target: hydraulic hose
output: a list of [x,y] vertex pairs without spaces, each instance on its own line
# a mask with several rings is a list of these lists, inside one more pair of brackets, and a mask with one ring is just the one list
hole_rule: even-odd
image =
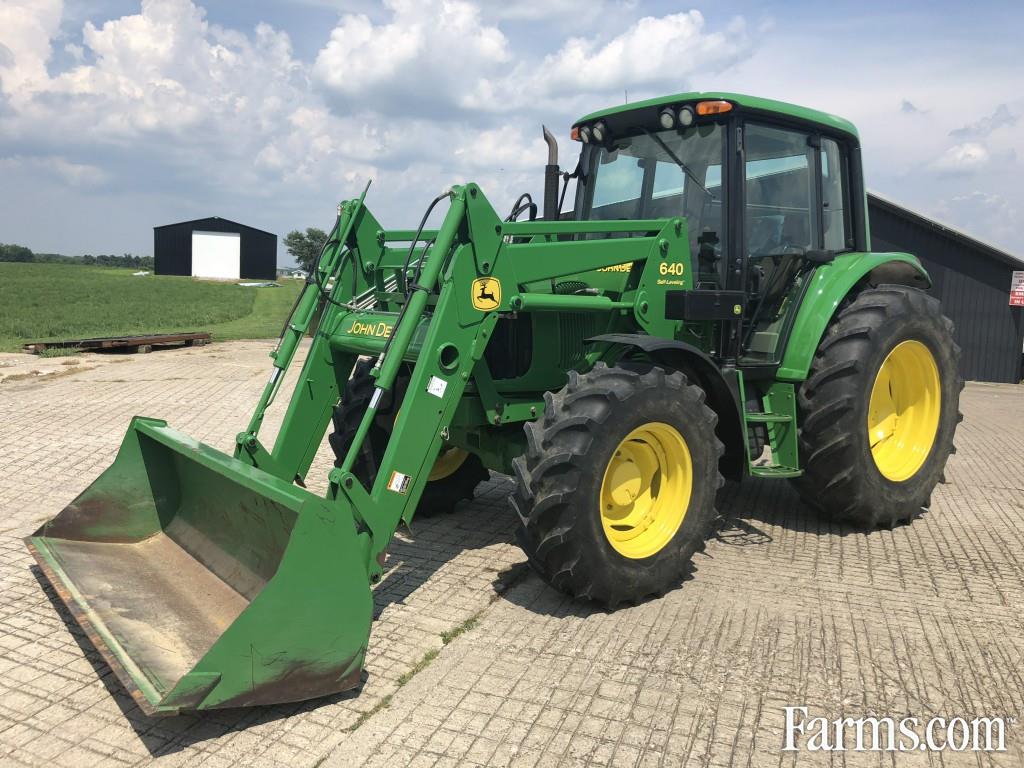
[[525,210],[529,210],[531,214],[530,216],[531,220],[535,219],[537,214],[538,208],[529,192],[521,194],[515,202],[509,215],[505,221],[512,222],[516,220],[519,214]]
[[[403,292],[406,298],[392,327],[389,335],[375,365],[375,369],[380,366],[391,346],[396,332],[404,317],[408,306],[412,291],[418,288],[419,272],[418,268],[411,288],[408,284],[406,276],[416,246],[420,239],[422,232],[431,213],[438,203],[447,198],[453,198],[453,192],[450,190],[438,196],[431,202],[421,220],[412,241],[403,266],[402,275],[404,283]],[[420,261],[420,267],[431,243],[427,243]]]
[[413,285],[418,285],[421,275],[423,262],[430,247],[436,242],[436,237],[426,242],[421,252],[420,257],[417,262],[413,280]]
[[443,200],[452,196],[452,192],[450,190],[436,197],[429,205],[420,222],[411,243],[403,265],[402,275],[403,283],[403,292],[407,300],[410,294],[408,287],[406,274],[408,270],[417,245],[427,221],[436,205]]
[[[300,291],[296,297],[292,307],[287,314],[279,336],[278,344],[278,348],[285,335],[292,318],[302,299],[302,291]],[[307,284],[309,279],[307,275]]]
[[[332,245],[340,245],[340,242],[335,238],[329,238],[325,243],[316,261],[316,266],[311,272],[310,277],[316,286],[322,298],[331,304],[343,308],[347,308],[349,306],[332,298],[326,287],[320,279],[320,264],[325,254],[328,247]],[[340,214],[332,231],[336,231],[340,220]]]
[[[339,236],[339,228],[342,214],[339,208],[335,223],[332,228],[331,234],[322,247],[310,275],[322,298],[331,304],[340,308],[351,309],[350,305],[335,300],[320,279],[320,266],[328,248],[332,245],[342,245],[342,239],[347,239],[348,233],[351,229],[352,220],[350,219],[343,238]],[[357,202],[352,214],[361,207],[371,184],[373,180],[369,180]],[[353,299],[355,294],[356,282],[356,254],[350,250],[353,261]],[[338,269],[339,279],[340,279],[340,269]]]

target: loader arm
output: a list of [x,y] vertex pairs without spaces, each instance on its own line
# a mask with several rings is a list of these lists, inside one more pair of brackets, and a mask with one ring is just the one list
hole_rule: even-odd
[[[272,356],[272,371],[246,430],[237,436],[233,457],[201,444],[154,419],[134,419],[114,464],[64,510],[29,538],[28,545],[48,578],[143,710],[151,714],[302,700],[358,686],[372,618],[371,585],[381,578],[386,550],[399,523],[410,521],[459,404],[487,391],[482,360],[500,316],[520,311],[603,312],[624,328],[672,336],[680,323],[665,318],[662,262],[686,263],[686,277],[671,282],[688,286],[690,267],[685,221],[679,220],[503,223],[475,184],[453,188],[449,210],[438,230],[418,233],[429,245],[401,246],[418,236],[409,230],[385,232],[360,199],[344,202],[317,269],[305,287]],[[361,354],[375,357],[375,394],[340,465],[330,472],[328,492],[322,498],[304,489],[304,479],[355,364]],[[372,487],[365,487],[351,470],[383,393],[394,388],[400,371],[410,379]],[[616,296],[555,295],[527,287],[562,276],[611,268],[629,272]],[[261,445],[258,430],[282,387],[301,340],[317,324],[272,450]],[[545,404],[539,396],[517,410],[519,420],[540,416]],[[625,236],[595,241],[582,239],[587,233]]]
[[[382,557],[399,522],[410,522],[447,429],[485,351],[499,315],[528,307],[538,311],[595,311],[620,313],[649,332],[674,334],[679,322],[664,319],[664,290],[657,290],[657,265],[662,260],[689,260],[685,223],[682,219],[602,222],[502,222],[475,184],[454,189],[450,208],[438,230],[420,234],[434,243],[426,251],[407,299],[387,290],[389,277],[397,287],[413,280],[405,273],[408,250],[388,245],[413,238],[410,231],[385,232],[359,200],[344,204],[323,262],[328,265],[321,281],[335,280],[330,302],[321,301],[323,313],[303,369],[296,380],[286,416],[272,452],[248,451],[248,457],[268,456],[267,470],[285,480],[304,477],[324,436],[333,409],[359,355],[375,356],[376,387],[379,393],[392,389],[400,366],[412,366],[408,388],[372,488],[365,488],[350,470],[376,415],[377,394],[365,413],[342,465],[331,472],[328,500],[350,506],[358,526],[369,531],[365,562],[371,583],[380,577]],[[519,289],[522,285],[632,262],[635,276],[619,301],[604,297],[535,295]],[[353,308],[359,290],[374,285],[385,299],[369,309]],[[559,237],[596,233],[627,233],[643,236],[595,241],[559,241]],[[487,280],[497,293],[482,306],[473,286]],[[542,413],[543,400],[537,399],[535,413]],[[353,267],[358,277],[346,279]]]

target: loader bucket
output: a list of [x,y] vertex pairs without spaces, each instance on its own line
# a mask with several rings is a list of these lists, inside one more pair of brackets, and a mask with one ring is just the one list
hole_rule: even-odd
[[47,579],[140,706],[147,714],[174,714],[180,711],[297,701],[342,691],[358,685],[371,622],[372,602],[365,563],[366,554],[345,500],[330,503],[168,428],[163,421],[139,418],[132,422],[114,463],[79,497],[26,541]]

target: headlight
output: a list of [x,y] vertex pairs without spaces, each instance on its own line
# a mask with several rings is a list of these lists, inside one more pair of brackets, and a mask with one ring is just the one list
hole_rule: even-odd
[[600,121],[593,125],[592,134],[594,140],[599,143],[603,142],[607,137],[607,130],[606,125]]
[[590,143],[591,137],[591,129],[585,126],[580,128],[579,135],[581,141],[586,144]]
[[694,120],[694,113],[690,107],[682,107],[678,113],[678,119],[680,124],[685,127],[690,126]]
[[662,127],[667,130],[671,129],[675,126],[676,118],[671,108],[665,108],[660,113],[659,120]]

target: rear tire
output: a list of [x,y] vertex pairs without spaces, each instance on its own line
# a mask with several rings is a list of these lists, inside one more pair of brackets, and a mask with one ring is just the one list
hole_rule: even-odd
[[528,451],[513,462],[517,487],[510,500],[522,524],[517,536],[533,567],[547,583],[574,597],[594,599],[612,609],[622,601],[635,603],[674,587],[691,571],[693,554],[702,550],[716,523],[715,497],[724,480],[717,467],[724,448],[715,436],[716,416],[704,403],[704,392],[679,373],[653,368],[643,372],[599,364],[586,375],[570,371],[568,384],[557,393],[546,393],[544,418],[525,425]]
[[953,340],[953,323],[942,315],[938,300],[917,289],[896,284],[865,290],[838,312],[820,343],[808,377],[799,391],[800,452],[805,474],[796,482],[804,502],[824,516],[866,529],[908,522],[930,503],[930,494],[941,478],[952,447],[956,426],[962,419],[957,406],[963,382],[959,374],[959,348]]
[[[428,481],[416,509],[416,515],[427,516],[453,511],[458,502],[472,499],[477,485],[489,479],[489,474],[478,457],[471,453],[457,454],[444,452],[460,449],[443,447],[432,474],[443,475]],[[335,407],[333,415],[334,432],[328,438],[336,458],[335,465],[340,466],[350,446],[373,394],[374,380],[370,375],[373,365],[372,361],[363,359],[357,363],[339,404]],[[407,379],[400,378],[392,391],[382,396],[374,422],[352,469],[353,474],[369,489],[373,485],[397,415],[396,400],[400,404],[407,386]]]

